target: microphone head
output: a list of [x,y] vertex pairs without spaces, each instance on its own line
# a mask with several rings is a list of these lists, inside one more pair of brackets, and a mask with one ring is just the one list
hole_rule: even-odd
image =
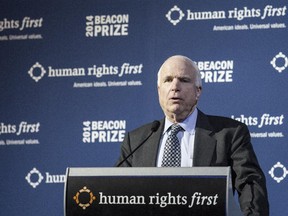
[[158,129],[160,125],[160,122],[156,120],[154,121],[153,122],[151,127],[151,131],[153,132],[156,132]]

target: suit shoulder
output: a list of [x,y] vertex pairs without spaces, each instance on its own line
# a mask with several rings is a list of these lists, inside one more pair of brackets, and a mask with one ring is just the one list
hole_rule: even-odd
[[150,130],[150,129],[152,126],[152,122],[148,123],[147,123],[136,128],[131,131],[131,133],[134,133],[142,131]]
[[238,126],[244,127],[248,127],[243,123],[241,122],[228,117],[220,116],[211,115],[207,115],[209,121],[211,125],[215,126],[216,127],[240,127]]
[[[138,134],[150,132],[152,127],[153,127],[155,121],[151,122],[150,122],[138,127],[139,128],[136,128],[130,131],[130,135],[131,133],[134,134]],[[161,122],[160,120],[159,122]]]

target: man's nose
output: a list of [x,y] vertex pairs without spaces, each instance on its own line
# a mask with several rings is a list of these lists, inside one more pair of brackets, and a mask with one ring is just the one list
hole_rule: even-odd
[[179,91],[180,89],[180,83],[179,79],[175,78],[174,78],[172,82],[171,89],[171,90],[175,91]]

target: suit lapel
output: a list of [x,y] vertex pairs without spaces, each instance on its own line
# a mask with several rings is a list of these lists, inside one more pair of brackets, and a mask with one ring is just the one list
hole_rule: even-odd
[[214,133],[212,127],[209,122],[207,116],[204,114],[199,110],[198,111],[198,115],[196,125],[195,135],[194,148],[194,156],[193,165],[196,166],[211,166],[215,155],[216,140],[214,137]]

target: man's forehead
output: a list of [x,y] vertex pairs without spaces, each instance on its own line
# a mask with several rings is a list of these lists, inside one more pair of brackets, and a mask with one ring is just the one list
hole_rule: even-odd
[[161,75],[166,77],[166,76],[183,77],[190,77],[194,76],[195,72],[192,67],[183,66],[179,66],[171,65],[173,66],[163,67]]
[[163,73],[162,77],[173,77],[177,78],[186,77],[193,77],[193,74],[191,73],[176,73],[170,72],[172,73],[166,72],[168,73]]

